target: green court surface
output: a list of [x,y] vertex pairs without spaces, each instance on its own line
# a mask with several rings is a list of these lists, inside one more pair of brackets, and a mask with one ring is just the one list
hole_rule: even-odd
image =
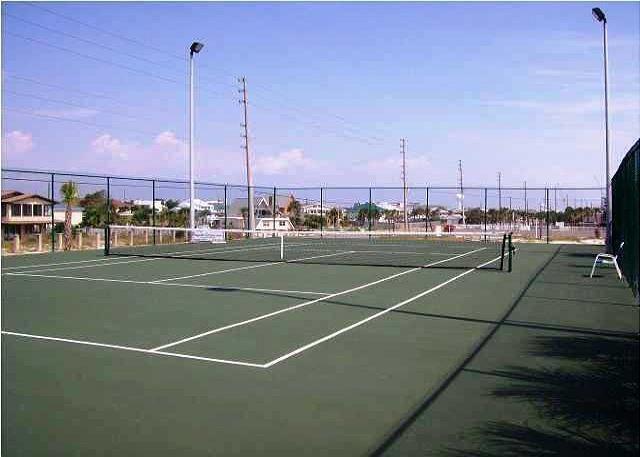
[[[638,308],[630,291],[611,269],[600,269],[594,279],[587,276],[599,246],[519,244],[512,273],[488,267],[497,259],[477,254],[483,243],[441,244],[430,268],[307,263],[107,256],[95,251],[2,257],[2,455],[135,455],[139,456],[260,455],[490,455],[507,455],[501,443],[486,427],[492,424],[512,425],[553,430],[557,424],[533,402],[494,393],[516,377],[512,371],[576,366],[576,360],[530,349],[535,342],[584,344],[626,348],[637,356]],[[468,252],[465,265],[459,259],[448,268],[446,260]]]

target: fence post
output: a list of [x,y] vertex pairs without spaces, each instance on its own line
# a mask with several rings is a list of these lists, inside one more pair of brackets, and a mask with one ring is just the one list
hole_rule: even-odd
[[42,233],[38,233],[38,252],[42,252],[43,248],[43,237]]
[[484,227],[485,235],[484,237],[486,242],[487,221],[487,188],[484,188],[484,218],[483,216],[484,222]]
[[21,246],[20,245],[20,234],[15,234],[14,238],[13,242],[14,240],[13,252],[15,253],[19,253],[20,251]]
[[110,188],[110,177],[106,178],[107,191],[107,195],[106,210],[107,210],[106,219],[107,225],[111,225],[111,209]]
[[323,232],[324,220],[323,201],[323,189],[321,186],[320,191],[320,225],[321,237]]
[[368,229],[370,233],[372,229],[372,217],[371,213],[372,207],[372,189],[373,188],[369,187],[369,195],[368,214],[368,220],[369,227]]
[[80,231],[79,230],[77,234],[78,240],[78,250],[82,250],[82,240],[83,242],[82,232]]
[[546,242],[548,245],[549,241],[549,229],[550,223],[549,202],[549,188],[545,188],[546,208]]
[[[228,193],[227,189],[228,185],[226,183],[224,186],[224,228],[225,230],[228,228],[227,225],[227,191]],[[225,231],[225,241],[227,235]]]
[[428,231],[429,223],[429,188],[427,185],[426,190],[426,195],[425,222],[425,233],[429,232]]
[[277,202],[276,204],[277,198],[277,189],[274,185],[273,192],[272,213],[273,213],[272,218],[272,225],[274,232],[274,237],[275,235],[276,226],[276,222]]
[[[154,178],[152,181],[152,226],[155,228],[156,224],[156,210],[155,206],[156,196],[156,181]],[[152,233],[152,240],[154,246],[156,243],[156,233],[155,229],[154,229]]]
[[55,174],[51,172],[51,198],[52,202],[51,205],[51,252],[55,251],[55,218],[54,214],[55,198],[54,199],[55,193],[54,185],[55,179]]

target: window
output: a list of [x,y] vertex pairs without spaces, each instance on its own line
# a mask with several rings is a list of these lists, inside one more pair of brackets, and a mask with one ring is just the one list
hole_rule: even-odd
[[7,205],[2,203],[1,208],[2,214],[1,212],[2,217],[5,217],[7,212]]
[[36,216],[42,216],[43,214],[43,205],[39,204],[35,204],[37,205],[33,205],[33,215]]
[[18,204],[12,204],[11,207],[11,215],[14,217],[20,217],[21,215],[21,211],[22,205]]
[[285,221],[279,221],[279,226],[283,227],[287,224],[286,223]]
[[50,216],[51,214],[51,206],[47,205],[43,207],[44,211],[44,216]]
[[33,212],[33,206],[30,204],[23,204],[22,207],[22,214],[24,217],[28,217],[32,216]]

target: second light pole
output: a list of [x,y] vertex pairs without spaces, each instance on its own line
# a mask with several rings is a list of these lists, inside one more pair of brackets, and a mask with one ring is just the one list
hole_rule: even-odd
[[190,211],[189,216],[189,227],[193,229],[195,226],[195,210],[194,206],[195,200],[194,167],[194,119],[195,115],[194,96],[194,54],[199,53],[205,45],[198,42],[193,42],[190,47],[189,70],[189,178],[190,186],[189,205]]

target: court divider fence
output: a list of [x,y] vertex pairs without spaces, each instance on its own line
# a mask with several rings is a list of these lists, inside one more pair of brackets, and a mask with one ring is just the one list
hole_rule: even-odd
[[[512,232],[514,241],[551,242],[603,242],[606,234],[605,189],[597,187],[531,187],[524,183],[518,187],[475,186],[462,188],[455,186],[368,187],[340,186],[306,187],[253,187],[255,228],[267,230],[332,230],[438,232],[493,231]],[[74,224],[72,249],[104,248],[104,228],[106,224],[123,224],[165,227],[187,227],[189,219],[189,184],[186,180],[5,168],[2,172],[3,204],[3,253],[55,250],[63,249],[64,216],[67,206],[60,192],[60,185],[72,181],[78,185],[78,197],[70,203]],[[197,224],[217,228],[248,228],[250,203],[248,187],[243,185],[197,181],[195,203]],[[4,193],[9,190],[38,195],[52,201],[42,215],[25,221],[11,215],[11,204],[4,204]],[[35,236],[39,242],[25,242]]]
[[612,233],[610,251],[616,252],[624,241],[620,262],[620,266],[640,305],[639,279],[640,273],[640,147],[640,140],[638,140],[625,156],[612,179]]

